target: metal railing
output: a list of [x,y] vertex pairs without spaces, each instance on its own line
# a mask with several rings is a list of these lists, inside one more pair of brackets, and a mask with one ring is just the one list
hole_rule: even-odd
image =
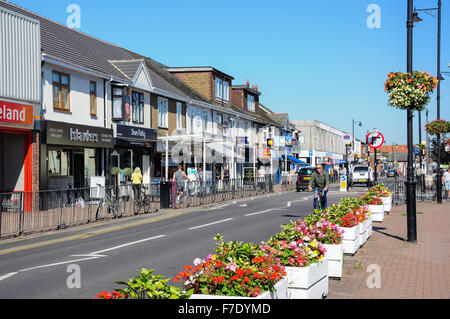
[[[0,238],[13,237],[33,233],[64,229],[73,226],[115,218],[110,209],[108,199],[117,198],[124,207],[124,217],[134,215],[133,203],[134,199],[133,184],[127,185],[44,191],[0,193]],[[147,213],[156,212],[162,208],[191,207],[209,204],[217,202],[252,196],[273,192],[274,188],[273,178],[269,176],[264,178],[240,179],[227,179],[216,181],[193,181],[182,185],[183,197],[178,206],[176,200],[179,190],[174,182],[170,182],[170,187],[167,194],[161,194],[161,185],[160,181],[142,185],[142,189],[150,202],[150,208]],[[288,190],[296,185],[283,180],[280,187],[284,190]],[[169,207],[161,207],[161,196],[169,196]],[[105,204],[100,206],[101,199],[104,199]]]
[[171,183],[171,198],[170,200],[172,208],[178,207],[179,208],[198,206],[217,202],[258,195],[266,193],[273,192],[273,179],[270,177],[265,177],[263,178],[257,178],[247,179],[243,178],[239,179],[225,179],[217,181],[194,181],[188,182],[186,181],[180,185],[173,181]]
[[[124,204],[125,208],[124,216],[129,216],[134,214],[132,209],[133,199],[133,191],[131,185],[121,185],[119,186],[95,187],[49,191],[17,192],[6,193],[0,194],[0,238],[17,236],[19,235],[53,230],[64,229],[68,227],[114,218],[113,214],[108,210],[109,206],[107,202],[99,208],[100,200],[107,194],[117,193],[119,201]],[[159,185],[150,184],[146,189],[146,194],[150,200],[150,212],[156,212],[159,208]]]
[[[416,201],[435,201],[437,194],[436,190],[437,188],[437,181],[436,177],[418,176],[416,179]],[[405,180],[392,180],[386,181],[384,183],[392,193],[392,203],[396,205],[402,204],[406,204],[406,189]],[[444,196],[444,187],[442,187],[442,196]]]

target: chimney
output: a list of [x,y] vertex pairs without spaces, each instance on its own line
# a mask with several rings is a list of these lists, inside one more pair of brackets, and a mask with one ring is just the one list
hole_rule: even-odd
[[249,80],[247,78],[246,82],[246,86],[248,89],[249,85]]

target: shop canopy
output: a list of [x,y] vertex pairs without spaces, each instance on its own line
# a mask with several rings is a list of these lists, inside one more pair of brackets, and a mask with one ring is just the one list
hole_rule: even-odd
[[307,163],[292,156],[289,156],[288,154],[287,159],[288,159],[297,163],[302,164],[307,164]]

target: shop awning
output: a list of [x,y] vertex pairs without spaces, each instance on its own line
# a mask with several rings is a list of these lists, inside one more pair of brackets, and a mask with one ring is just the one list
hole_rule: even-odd
[[287,155],[289,156],[287,156],[288,159],[297,163],[304,164],[308,164],[303,161],[296,158],[292,156]]

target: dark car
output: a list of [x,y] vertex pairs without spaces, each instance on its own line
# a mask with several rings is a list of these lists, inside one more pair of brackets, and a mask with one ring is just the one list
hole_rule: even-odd
[[392,169],[390,169],[387,174],[387,177],[398,177],[398,172],[396,170]]
[[311,175],[316,171],[316,167],[304,167],[300,169],[299,170],[297,176],[296,189],[299,193],[301,189],[303,191],[307,190],[309,182],[311,178]]

